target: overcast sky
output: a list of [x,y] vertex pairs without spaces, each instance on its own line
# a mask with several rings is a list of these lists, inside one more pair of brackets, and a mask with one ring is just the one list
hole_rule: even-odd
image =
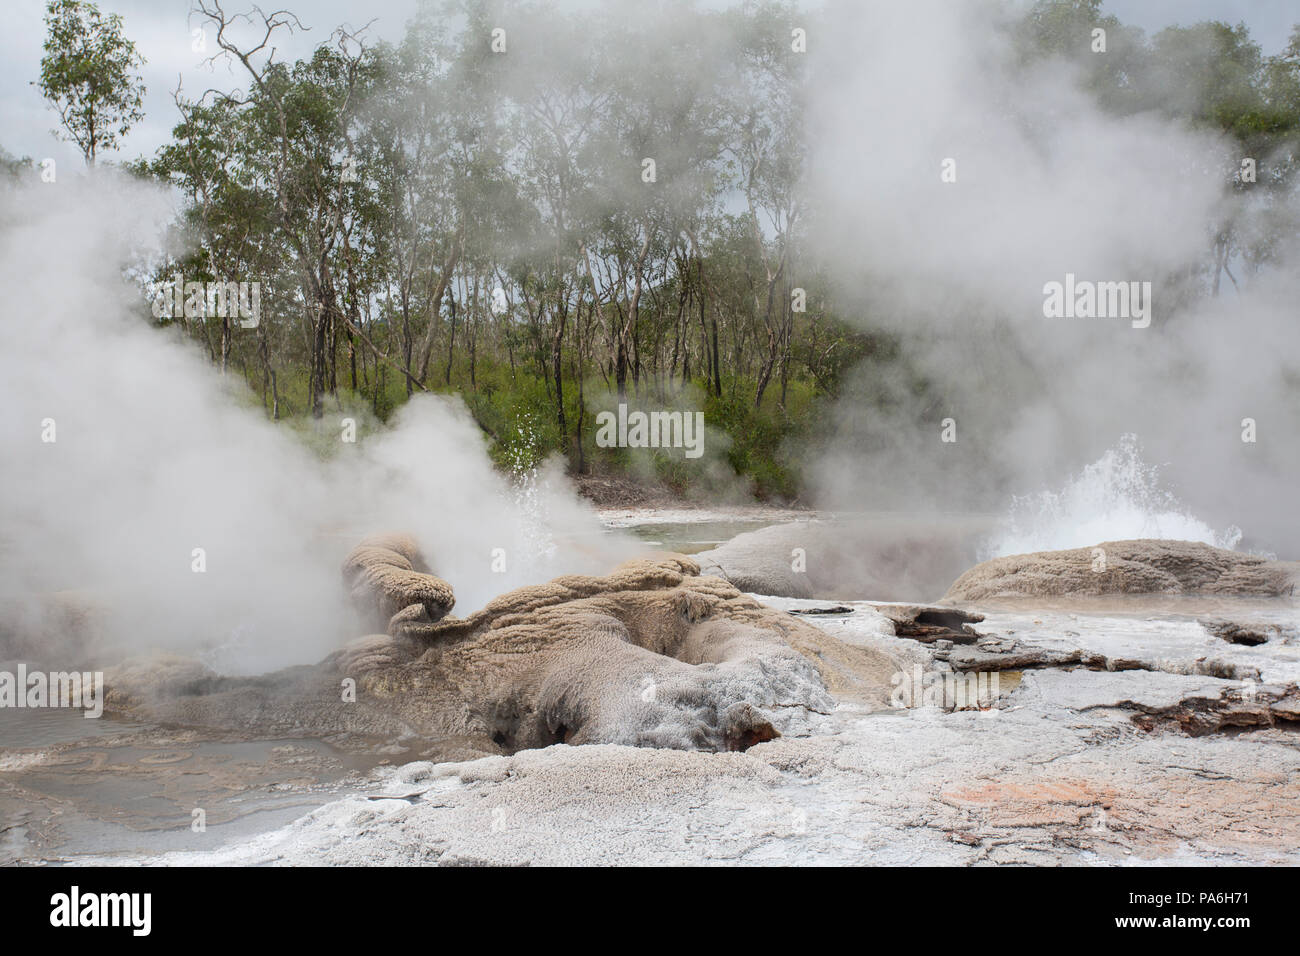
[[[244,81],[220,65],[214,71],[201,65],[207,54],[195,51],[192,31],[201,21],[191,20],[189,0],[100,0],[100,9],[122,14],[126,32],[148,61],[142,72],[147,88],[145,120],[129,134],[118,154],[102,158],[122,160],[150,154],[168,138],[177,116],[171,95],[180,77],[186,91],[195,94],[211,86],[229,88]],[[11,154],[76,163],[81,157],[76,149],[50,135],[58,119],[30,83],[38,74],[44,36],[44,0],[6,0],[5,27],[0,33],[0,146]],[[1280,52],[1300,14],[1296,0],[1109,0],[1105,7],[1121,19],[1153,33],[1168,25],[1212,19],[1246,23],[1266,54]],[[355,27],[374,19],[369,36],[396,41],[419,0],[267,0],[263,9],[281,5],[293,10],[311,30],[281,44],[281,49],[294,56],[305,55],[340,23]],[[229,0],[225,7],[232,12],[247,9],[241,0]],[[712,0],[707,6],[725,5],[723,0]]]

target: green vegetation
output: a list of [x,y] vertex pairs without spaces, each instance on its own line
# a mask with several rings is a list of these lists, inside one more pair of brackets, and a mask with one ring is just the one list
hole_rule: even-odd
[[38,85],[45,97],[57,108],[65,137],[79,146],[88,165],[93,165],[100,149],[113,149],[134,123],[143,118],[142,104],[145,88],[135,70],[144,63],[133,43],[124,37],[122,18],[116,14],[103,16],[95,4],[78,0],[49,0],[46,15],[47,34]]
[[[372,44],[340,29],[303,61],[276,60],[276,39],[301,27],[287,12],[235,19],[209,0],[198,0],[221,57],[240,73],[242,92],[176,99],[181,118],[168,145],[133,170],[175,186],[187,200],[174,245],[189,252],[159,267],[157,282],[257,281],[262,291],[257,327],[200,311],[160,318],[198,342],[225,375],[241,376],[270,418],[311,423],[354,411],[385,421],[417,391],[460,393],[504,468],[524,468],[559,453],[575,473],[636,473],[684,492],[737,475],[763,498],[796,499],[802,480],[786,449],[824,426],[829,405],[863,361],[899,365],[908,359],[888,336],[849,328],[830,284],[806,257],[809,214],[801,189],[808,152],[803,130],[806,58],[790,48],[790,24],[808,19],[783,0],[707,12],[686,5],[649,37],[618,10],[565,16],[545,2],[512,4],[507,35],[498,36],[490,4],[467,0],[423,9],[399,44]],[[1116,116],[1150,111],[1223,132],[1258,161],[1260,190],[1290,190],[1300,136],[1300,28],[1282,55],[1265,58],[1244,27],[1213,23],[1167,29],[1150,39],[1105,14],[1098,0],[1039,2],[1019,25],[1016,39],[1025,64],[1050,56],[1075,60],[1088,87]],[[101,17],[92,3],[54,0],[40,84],[90,162],[139,116],[138,58],[115,17]],[[620,399],[646,407],[702,407],[709,427],[726,436],[727,477],[668,453],[638,454],[594,445],[594,413]],[[1230,200],[1205,255],[1204,294],[1216,294],[1235,261],[1254,271],[1268,262],[1279,235],[1298,229],[1285,203],[1264,229],[1243,230]],[[1089,56],[1086,36],[1099,24],[1110,34],[1107,57]],[[1242,192],[1240,169],[1223,170],[1225,197]]]

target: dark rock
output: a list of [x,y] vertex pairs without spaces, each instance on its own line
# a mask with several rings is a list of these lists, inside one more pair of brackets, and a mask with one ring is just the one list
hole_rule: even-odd
[[[1256,628],[1225,620],[1203,620],[1199,622],[1212,634],[1230,643],[1253,646],[1265,643],[1269,640],[1269,633],[1263,628]],[[1272,628],[1273,633],[1276,633],[1276,628]]]

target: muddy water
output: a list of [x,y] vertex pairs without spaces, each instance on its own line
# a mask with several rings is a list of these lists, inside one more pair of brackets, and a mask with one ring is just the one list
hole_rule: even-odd
[[[249,740],[232,735],[158,726],[106,716],[88,720],[78,711],[59,709],[0,709],[0,864],[66,863],[82,856],[149,855],[170,851],[211,849],[277,828],[348,792],[365,792],[372,772],[379,767],[419,759],[438,759],[437,748],[388,753],[354,739],[336,742],[306,739]],[[694,552],[710,548],[741,532],[782,520],[778,514],[715,515],[717,520],[668,520],[631,529],[650,548]]]
[[370,771],[398,755],[373,752],[347,752],[322,741],[301,739],[253,740],[152,726],[107,718],[86,719],[76,710],[0,710],[0,864],[71,862],[83,854],[146,854],[172,850],[210,848],[285,824],[342,793],[364,789]]

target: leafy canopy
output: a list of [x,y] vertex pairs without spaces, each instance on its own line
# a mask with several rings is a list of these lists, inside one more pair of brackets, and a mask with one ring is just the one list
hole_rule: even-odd
[[50,0],[46,9],[47,32],[37,85],[59,113],[65,139],[78,144],[90,166],[101,149],[112,149],[133,124],[143,117],[142,104],[145,86],[135,70],[145,62],[133,43],[122,34],[122,18],[116,14],[103,15],[94,3],[83,0]]

